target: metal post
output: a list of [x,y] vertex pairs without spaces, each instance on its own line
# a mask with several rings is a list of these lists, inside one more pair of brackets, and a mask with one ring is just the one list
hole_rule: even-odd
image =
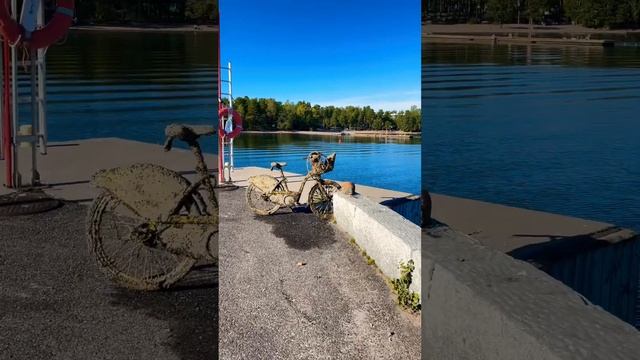
[[[38,95],[39,91],[38,86],[38,80],[37,76],[38,72],[38,66],[37,62],[38,58],[38,52],[35,50],[30,50],[31,66],[30,82],[31,88],[32,136],[37,139],[38,135],[40,132],[39,128],[40,122],[40,109]],[[36,147],[39,141],[33,141],[31,144],[31,185],[34,186],[39,185],[40,181],[37,169],[37,151]]]
[[225,155],[224,136],[222,138],[223,140],[221,148],[220,158],[220,162],[221,166],[219,170],[220,178],[219,180],[221,184],[225,182],[224,167],[225,162],[224,161]]
[[[38,49],[37,54],[37,61],[38,67],[37,71],[38,83],[38,92],[37,97],[38,105],[38,131],[34,133],[37,137],[38,146],[41,154],[46,155],[47,151],[48,132],[47,127],[46,96],[46,49]],[[38,11],[37,22],[38,26],[44,26],[44,5],[41,1]]]
[[[17,114],[18,100],[18,88],[17,65],[17,51],[16,47],[11,47],[11,109],[12,131],[12,143],[13,183],[13,187],[17,188],[21,187],[21,178],[19,172],[19,168],[16,139],[18,128]],[[17,0],[11,0],[11,12],[13,20],[17,20]]]
[[[5,126],[4,121],[4,106],[5,105],[0,105],[0,160],[5,160],[4,137]],[[0,87],[0,103],[4,104],[4,87],[3,85],[5,80],[4,77],[4,70],[0,74],[0,84],[3,84]],[[5,65],[4,60],[4,48],[3,44],[5,40],[1,40],[0,45],[0,66],[3,70]]]
[[230,163],[230,168],[229,173],[233,172],[234,168],[234,139],[230,139],[230,158],[229,165]]
[[[224,141],[224,137],[222,131],[218,130],[219,131],[218,136],[218,183],[224,183],[224,165],[223,161]],[[218,80],[218,111],[223,108],[222,99],[221,63],[220,58],[221,58],[220,33],[220,27],[219,25],[218,36],[218,59],[217,66],[218,74],[217,72]],[[223,120],[218,117],[218,129],[222,128],[220,125]]]
[[2,54],[3,70],[3,82],[2,86],[3,90],[2,106],[3,110],[2,125],[4,129],[3,138],[3,149],[6,173],[5,174],[5,185],[10,188],[14,187],[13,178],[13,154],[11,132],[11,122],[10,99],[11,95],[10,78],[10,48],[8,42],[5,40],[2,45],[3,50]]

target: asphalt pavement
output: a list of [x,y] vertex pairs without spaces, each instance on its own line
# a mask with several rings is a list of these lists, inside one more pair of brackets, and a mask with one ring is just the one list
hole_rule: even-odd
[[322,221],[307,211],[290,212],[286,210],[268,217],[257,217],[250,212],[244,202],[244,189],[219,193],[221,207],[220,250],[220,359],[420,359],[420,316],[405,312],[396,305],[392,292],[375,267],[368,264],[362,255],[334,225]]
[[[244,205],[244,188],[234,191],[221,192],[220,265],[220,286],[217,281],[218,268],[204,265],[195,270],[175,290],[156,292],[131,291],[117,287],[102,275],[87,249],[85,232],[86,206],[66,202],[61,208],[42,214],[0,218],[0,359],[216,359],[219,350],[220,359],[420,359],[420,316],[405,312],[396,305],[392,292],[380,274],[336,228],[305,211],[280,213],[270,217],[255,217]],[[220,310],[218,314],[218,294],[220,290]],[[218,348],[218,316],[220,333]]]
[[87,248],[85,230],[86,206],[68,203],[61,208],[43,214],[12,217],[0,217],[0,330],[0,359],[83,359],[215,359],[218,351],[218,306],[217,269],[204,264],[194,271],[174,291],[142,292],[125,290],[115,286],[102,275]]

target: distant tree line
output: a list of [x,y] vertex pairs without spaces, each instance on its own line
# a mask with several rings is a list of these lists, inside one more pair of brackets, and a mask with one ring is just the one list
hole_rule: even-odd
[[568,24],[573,23],[591,27],[626,27],[635,28],[640,27],[640,0],[422,0],[422,15],[423,21],[430,21],[434,23],[470,23],[488,21],[496,23],[513,23],[520,22]]
[[79,23],[120,24],[135,23],[194,24],[219,24],[218,5],[218,0],[77,0],[76,5],[76,16]]
[[373,110],[370,106],[361,107],[351,106],[343,107],[312,105],[308,102],[301,101],[296,103],[290,102],[282,102],[269,98],[258,98],[241,97],[234,99],[233,107],[243,117],[243,128],[249,130],[329,130],[333,129],[370,130],[387,130],[420,131],[421,127],[421,117],[420,109],[415,106],[408,110],[402,111],[393,111]]

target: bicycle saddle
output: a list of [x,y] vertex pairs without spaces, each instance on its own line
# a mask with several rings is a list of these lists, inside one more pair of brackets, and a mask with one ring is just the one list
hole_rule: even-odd
[[215,127],[213,126],[199,125],[201,126],[192,126],[177,124],[170,124],[165,129],[165,134],[167,138],[164,147],[166,152],[167,151],[171,150],[173,140],[177,138],[178,139],[184,141],[191,146],[196,142],[199,137],[203,136],[212,135],[216,133]]
[[285,162],[272,162],[271,165],[271,170],[273,170],[275,168],[280,170],[281,169],[287,165],[287,163]]

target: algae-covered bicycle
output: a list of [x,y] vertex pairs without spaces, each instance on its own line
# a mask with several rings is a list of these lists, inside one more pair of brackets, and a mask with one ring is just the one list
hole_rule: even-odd
[[250,209],[259,215],[269,215],[273,214],[283,207],[291,208],[300,205],[300,199],[306,184],[310,181],[315,182],[309,192],[307,203],[313,213],[323,218],[331,216],[333,212],[332,199],[332,194],[341,188],[337,182],[321,178],[322,174],[332,171],[335,163],[336,153],[326,156],[319,152],[311,152],[307,157],[307,161],[311,164],[311,168],[300,184],[298,191],[291,191],[288,186],[288,180],[284,173],[283,168],[288,164],[281,162],[271,162],[271,170],[278,169],[282,175],[279,179],[269,175],[261,175],[249,177],[249,184],[246,191],[246,201]]
[[[174,138],[186,142],[196,158],[196,172],[199,178],[193,183],[175,171],[153,164],[140,164],[100,171],[93,176],[91,184],[103,190],[94,201],[89,213],[88,236],[90,252],[95,256],[101,270],[119,285],[140,290],[154,290],[169,287],[185,276],[199,259],[217,260],[218,204],[214,190],[216,181],[207,168],[198,141],[198,137],[215,134],[214,127],[194,127],[173,124],[166,128],[165,152],[171,150]],[[207,202],[201,193],[206,192]]]

